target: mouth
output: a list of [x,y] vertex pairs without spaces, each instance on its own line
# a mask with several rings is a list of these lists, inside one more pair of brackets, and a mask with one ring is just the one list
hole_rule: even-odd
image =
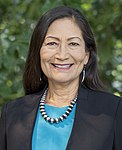
[[73,64],[57,64],[51,63],[53,67],[55,67],[57,69],[66,70],[70,69]]

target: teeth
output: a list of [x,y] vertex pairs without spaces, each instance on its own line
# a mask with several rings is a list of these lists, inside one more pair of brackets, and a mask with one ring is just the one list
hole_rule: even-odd
[[71,66],[69,65],[53,65],[58,68],[64,68],[62,69],[68,68]]

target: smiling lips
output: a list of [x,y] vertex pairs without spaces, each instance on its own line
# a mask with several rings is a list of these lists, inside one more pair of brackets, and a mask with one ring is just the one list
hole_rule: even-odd
[[57,69],[62,70],[66,70],[70,69],[70,67],[74,64],[51,64]]

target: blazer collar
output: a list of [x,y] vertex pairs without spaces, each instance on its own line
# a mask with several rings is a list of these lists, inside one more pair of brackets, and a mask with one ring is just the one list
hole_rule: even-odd
[[87,103],[88,95],[88,91],[89,91],[86,87],[81,84],[79,84],[78,96],[78,100],[77,102],[75,115],[73,127],[71,133],[67,146],[66,150],[73,150],[75,149],[74,142],[76,146],[77,145],[77,141],[80,139],[79,134],[80,136],[79,131],[79,129],[81,121],[80,121],[82,110],[83,107],[85,106],[84,103]]
[[28,142],[26,142],[26,148],[27,150],[31,150],[32,148],[32,139],[33,131],[35,123],[38,110],[39,102],[42,95],[47,87],[47,85],[43,90],[38,93],[30,95],[27,101],[26,106],[26,112],[24,112],[25,116],[24,114],[24,121],[23,119],[24,123],[29,127],[27,128],[23,127],[23,134],[25,129],[25,133],[28,133],[24,135],[23,140],[26,139],[28,139]]
[[[31,150],[32,144],[32,139],[33,131],[34,127],[37,114],[40,98],[44,92],[47,87],[47,85],[42,91],[36,94],[35,93],[31,100],[28,99],[28,101],[27,108],[29,112],[29,114],[25,115],[26,124],[27,123],[29,128],[28,129],[28,135],[24,135],[27,136],[28,140],[27,147]],[[78,132],[79,132],[78,128],[80,121],[79,123],[79,119],[81,111],[81,107],[82,103],[83,103],[87,100],[88,94],[88,89],[83,86],[84,85],[79,84],[78,97],[78,99],[76,107],[76,111],[74,121],[73,127],[71,133],[67,146],[66,150],[69,150],[73,149],[73,142],[75,141],[76,144],[76,140],[74,135],[79,135]],[[78,141],[78,138],[77,139]]]

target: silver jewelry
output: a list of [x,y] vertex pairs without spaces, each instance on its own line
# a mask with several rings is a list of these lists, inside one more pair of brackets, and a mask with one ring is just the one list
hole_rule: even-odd
[[40,112],[42,116],[45,120],[46,121],[52,124],[61,122],[67,118],[70,114],[72,112],[73,108],[77,101],[77,97],[74,98],[71,102],[68,108],[63,115],[58,118],[53,118],[49,117],[47,113],[46,114],[45,105],[45,101],[47,93],[47,90],[49,89],[46,89],[43,95],[40,100]]
[[85,71],[86,65],[84,65],[82,73],[83,74],[82,77],[81,83],[82,81],[82,84],[85,78]]

